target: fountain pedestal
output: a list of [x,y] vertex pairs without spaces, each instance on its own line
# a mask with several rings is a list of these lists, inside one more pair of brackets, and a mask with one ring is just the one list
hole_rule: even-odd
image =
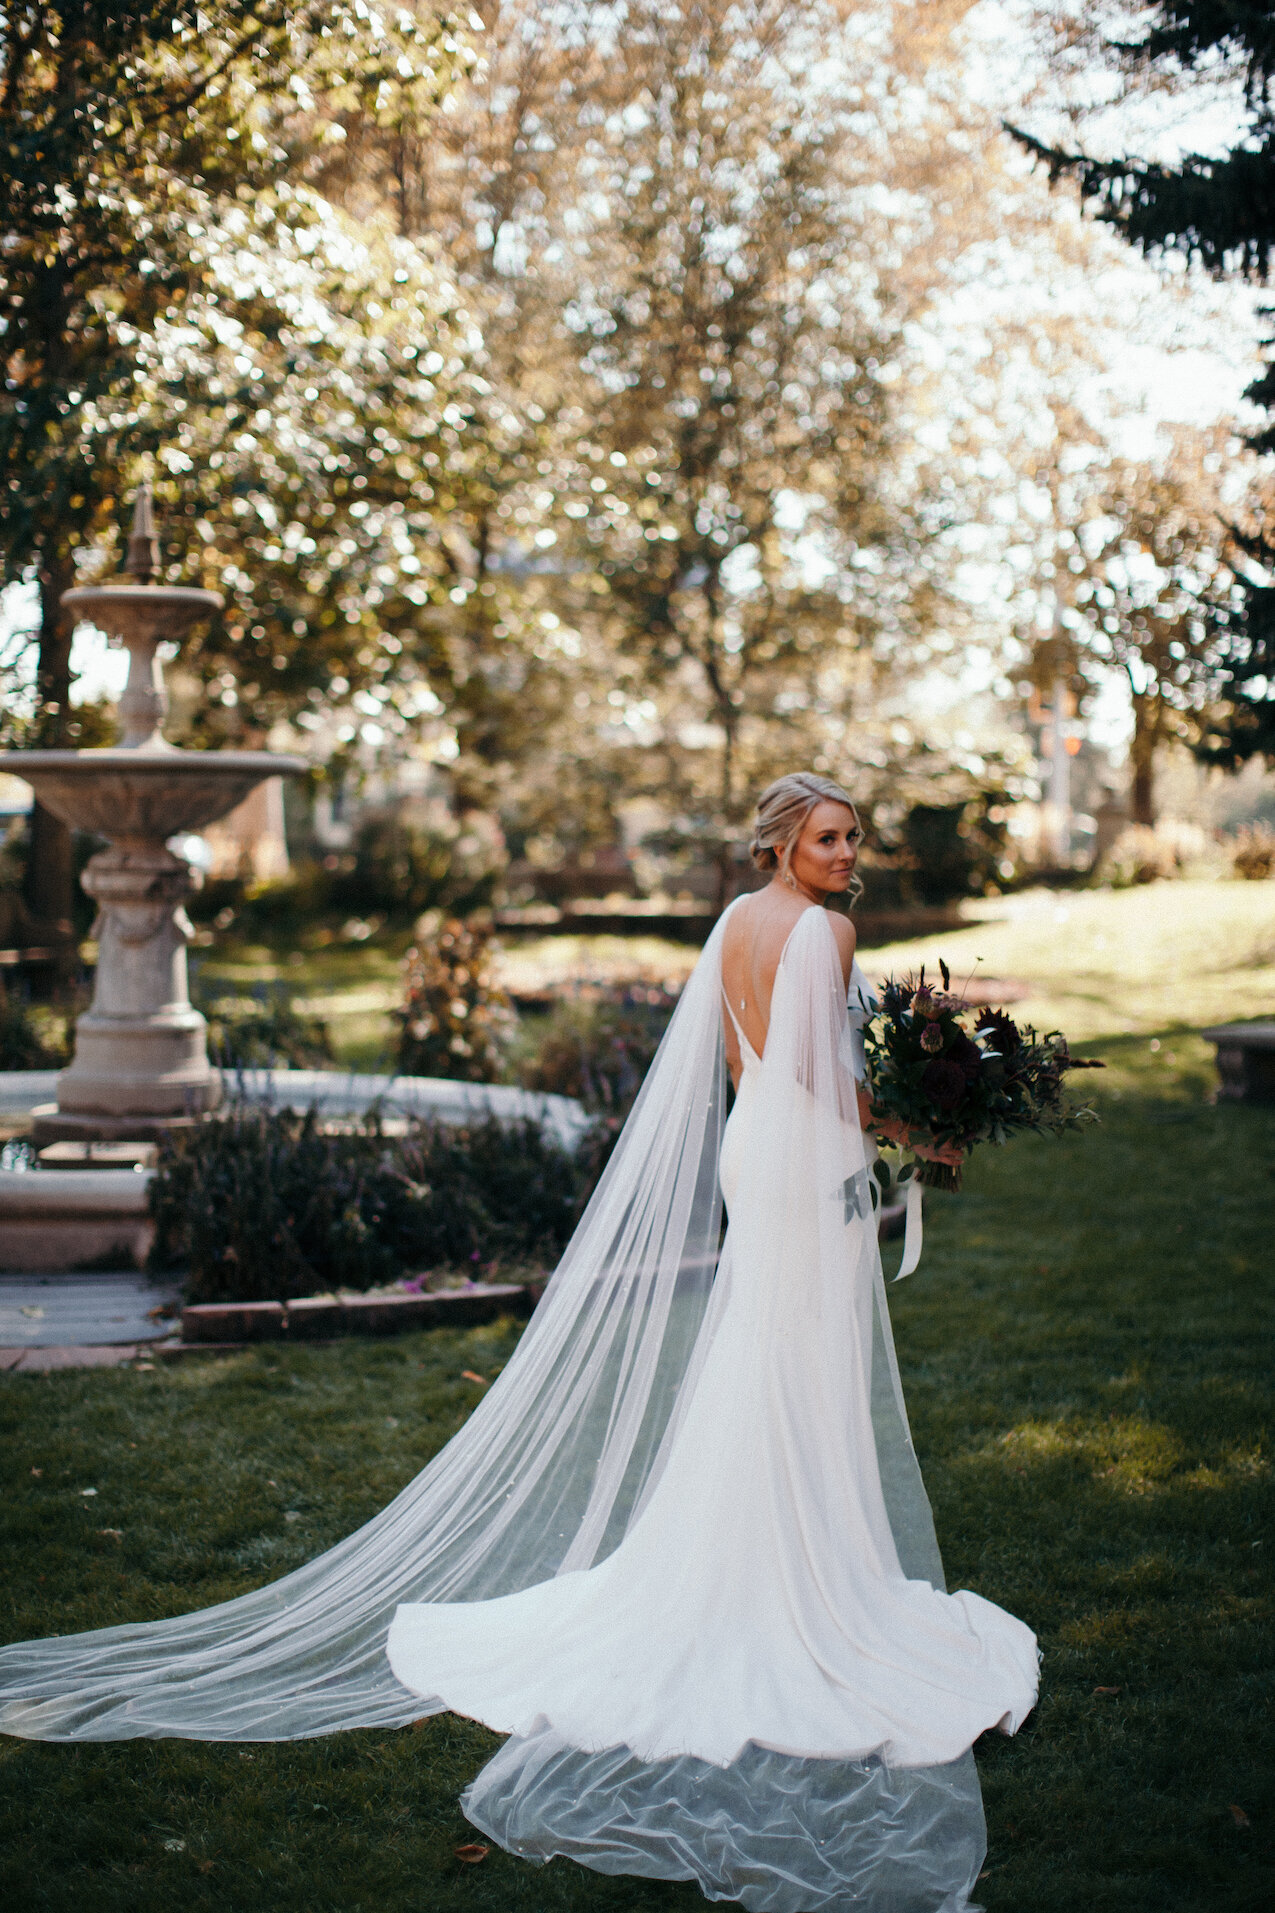
[[83,887],[98,903],[99,915],[93,930],[100,949],[92,1008],[77,1020],[74,1062],[60,1076],[57,1105],[35,1111],[37,1141],[147,1134],[176,1120],[192,1120],[217,1105],[221,1097],[220,1079],[207,1059],[204,1018],[188,1003],[185,948],[193,931],[183,906],[200,881],[190,865],[162,845],[114,846],[92,857],[82,876]]

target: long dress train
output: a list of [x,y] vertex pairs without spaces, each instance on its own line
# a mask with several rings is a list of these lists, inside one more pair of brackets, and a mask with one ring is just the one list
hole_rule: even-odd
[[[719,924],[689,985],[614,1158],[514,1359],[462,1433],[379,1518],[283,1582],[199,1615],[6,1649],[0,1656],[0,1728],[54,1739],[169,1733],[231,1738],[285,1737],[454,1709],[511,1736],[463,1797],[469,1819],[513,1851],[541,1860],[562,1852],[600,1870],[696,1879],[707,1896],[774,1913],[870,1907],[874,1913],[961,1913],[983,1858],[983,1823],[970,1745],[989,1726],[1014,1731],[1034,1702],[1037,1654],[1030,1630],[976,1593],[947,1594],[898,1385],[854,1088],[853,1039],[834,940],[822,910],[801,916],[779,964],[764,1057],[743,1046],[744,1077],[724,1136]],[[730,1226],[719,1255],[719,1166]]]

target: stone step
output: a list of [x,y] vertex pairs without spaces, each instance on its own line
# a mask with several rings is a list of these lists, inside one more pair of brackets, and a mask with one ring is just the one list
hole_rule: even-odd
[[147,1193],[152,1171],[138,1168],[43,1168],[33,1171],[0,1171],[0,1270],[22,1272],[76,1271],[111,1259],[119,1270],[142,1269],[155,1232],[147,1208]]
[[173,1282],[153,1283],[137,1273],[116,1273],[42,1276],[37,1273],[0,1276],[0,1347],[13,1349],[87,1345],[101,1346],[134,1344],[162,1339],[174,1333],[178,1307],[178,1290]]
[[51,1169],[68,1170],[111,1169],[138,1171],[151,1169],[156,1165],[157,1145],[152,1141],[106,1141],[58,1141],[39,1150],[38,1161],[42,1171]]

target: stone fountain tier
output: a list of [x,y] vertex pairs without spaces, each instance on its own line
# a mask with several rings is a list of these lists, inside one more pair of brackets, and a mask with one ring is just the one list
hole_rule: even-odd
[[162,742],[140,747],[119,746],[78,751],[58,750],[0,753],[0,768],[32,784],[41,803],[69,825],[110,839],[116,846],[128,842],[164,844],[170,836],[199,831],[237,806],[264,778],[300,773],[308,767],[301,757],[265,752],[181,750]]

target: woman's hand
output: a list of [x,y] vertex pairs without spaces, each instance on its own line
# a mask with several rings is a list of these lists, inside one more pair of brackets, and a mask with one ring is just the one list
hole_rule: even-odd
[[959,1145],[950,1142],[939,1145],[916,1141],[900,1118],[886,1115],[874,1115],[870,1114],[870,1124],[880,1140],[909,1150],[919,1158],[955,1168],[961,1166],[966,1153]]
[[936,1146],[912,1142],[907,1145],[915,1156],[930,1161],[943,1164],[953,1168],[959,1168],[965,1159],[965,1150],[958,1145],[951,1142]]

